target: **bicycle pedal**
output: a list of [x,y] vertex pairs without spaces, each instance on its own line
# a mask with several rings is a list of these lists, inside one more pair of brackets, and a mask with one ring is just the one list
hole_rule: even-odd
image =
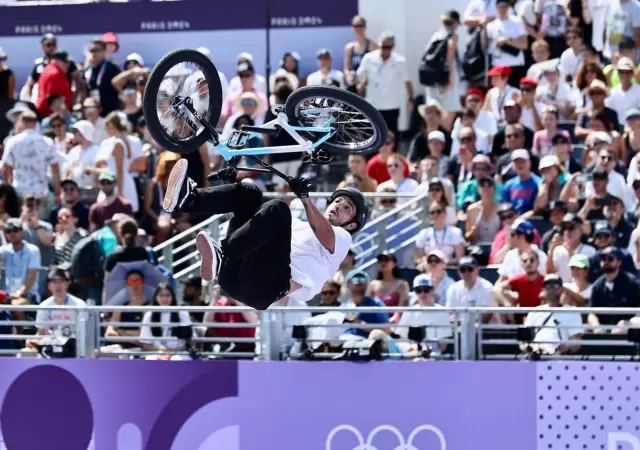
[[250,134],[246,132],[242,131],[234,130],[231,134],[226,144],[230,149],[243,149],[247,144],[250,138]]

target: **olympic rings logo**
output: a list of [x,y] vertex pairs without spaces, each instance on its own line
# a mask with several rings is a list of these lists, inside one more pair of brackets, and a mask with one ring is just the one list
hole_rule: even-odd
[[365,442],[363,434],[353,425],[344,424],[334,427],[326,438],[325,450],[345,450],[343,449],[332,449],[333,440],[337,434],[344,431],[348,431],[354,434],[358,441],[358,446],[353,448],[353,450],[378,450],[372,443],[376,435],[381,432],[389,432],[395,435],[398,440],[398,446],[391,450],[426,450],[424,449],[419,449],[412,444],[418,434],[424,431],[432,432],[438,438],[440,445],[440,450],[446,450],[446,440],[444,435],[440,429],[432,425],[422,425],[417,427],[411,432],[406,440],[403,435],[398,429],[391,425],[379,425],[370,432]]

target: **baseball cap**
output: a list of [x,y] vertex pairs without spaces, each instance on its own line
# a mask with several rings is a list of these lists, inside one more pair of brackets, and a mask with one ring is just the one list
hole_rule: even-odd
[[99,176],[98,177],[98,181],[108,181],[114,183],[115,183],[116,179],[116,175],[111,172],[107,171],[105,172],[101,172]]
[[556,166],[559,170],[561,169],[560,164],[559,158],[555,155],[547,155],[542,158],[541,159],[539,163],[539,170],[543,170],[547,168]]
[[49,43],[53,42],[53,43],[57,42],[57,39],[55,35],[51,33],[46,33],[41,36],[40,43],[43,44]]
[[537,88],[538,84],[536,80],[532,78],[528,77],[525,77],[520,80],[520,86],[526,86],[530,87]]
[[629,58],[627,57],[624,57],[620,58],[616,66],[617,70],[632,71],[636,70],[635,69],[633,61]]
[[569,137],[568,136],[562,133],[558,133],[552,138],[552,142],[553,144],[564,143],[569,143],[571,142]]
[[348,284],[350,282],[356,284],[365,284],[369,282],[369,275],[365,271],[357,269],[353,269],[346,274],[345,280]]
[[437,131],[433,131],[428,134],[428,141],[433,140],[438,140],[442,143],[446,142],[445,136],[443,132],[436,130]]
[[555,273],[551,273],[553,274],[548,274],[544,277],[543,284],[544,287],[551,286],[562,286],[563,284],[562,278],[557,274]]
[[569,262],[569,267],[574,267],[582,269],[586,269],[589,268],[590,264],[588,257],[582,254],[576,254],[571,257],[571,258]]
[[460,268],[465,267],[470,267],[474,268],[478,267],[478,263],[476,259],[472,256],[464,256],[459,260],[459,264],[458,265]]
[[6,231],[10,231],[16,229],[22,229],[22,224],[19,218],[10,218],[6,220],[4,230]]
[[519,104],[512,100],[508,100],[503,106],[504,111],[505,110],[510,109],[516,109],[521,110],[521,106]]
[[588,90],[590,91],[595,90],[604,91],[608,90],[606,84],[602,81],[598,79],[594,79],[590,84]]
[[607,133],[603,131],[599,131],[599,132],[594,133],[592,138],[591,139],[591,145],[595,145],[597,143],[612,144],[612,137]]
[[488,167],[493,167],[491,160],[487,155],[483,154],[478,154],[473,157],[472,162],[472,166],[478,164],[482,164],[490,166]]
[[568,213],[564,215],[562,222],[564,224],[573,224],[580,225],[580,227],[583,223],[583,221],[581,217],[573,213]]
[[568,211],[568,206],[565,201],[558,200],[554,200],[549,203],[549,210],[552,211],[557,209],[566,212]]
[[67,271],[66,271],[60,267],[56,266],[55,266],[50,269],[48,273],[47,280],[48,281],[56,280],[57,279],[66,281],[70,281],[70,277]]
[[611,227],[607,221],[599,221],[595,224],[593,234],[595,236],[603,234],[612,235],[613,231]]
[[414,278],[412,286],[414,290],[417,287],[426,287],[433,288],[433,284],[432,280],[430,276],[426,274],[420,274]]
[[[503,65],[497,65],[490,69],[487,73],[488,76],[501,76],[506,77],[510,76],[511,72],[511,67]],[[505,0],[503,1],[507,1],[509,0]]]
[[140,66],[144,66],[144,61],[141,55],[137,53],[131,53],[126,57],[126,61],[133,61],[137,62]]
[[76,130],[88,141],[93,141],[94,134],[95,128],[93,124],[87,120],[81,120],[74,123],[71,127],[72,130]]
[[76,187],[77,188],[79,187],[76,181],[71,178],[65,178],[60,182],[61,187],[63,187],[70,184]]
[[448,259],[446,255],[442,250],[436,248],[431,250],[431,251],[427,253],[427,258],[430,256],[434,256],[441,260],[442,262],[446,263]]
[[633,118],[640,118],[640,109],[638,108],[632,108],[628,110],[627,109],[625,116],[627,120],[629,120]]
[[515,232],[520,233],[527,235],[533,235],[534,228],[530,221],[521,219],[517,219],[513,224],[510,229]]
[[529,152],[525,149],[517,149],[519,150],[514,150],[511,154],[511,160],[514,161],[518,159],[530,160],[530,156]]
[[332,56],[332,54],[330,50],[326,48],[321,48],[323,49],[318,50],[316,54],[316,58],[326,57],[331,58]]
[[182,282],[182,284],[186,287],[201,288],[202,286],[202,278],[198,276],[194,276],[189,278]]
[[621,260],[623,256],[622,252],[618,247],[614,246],[610,246],[601,251],[601,256],[608,256],[613,257],[619,260]]

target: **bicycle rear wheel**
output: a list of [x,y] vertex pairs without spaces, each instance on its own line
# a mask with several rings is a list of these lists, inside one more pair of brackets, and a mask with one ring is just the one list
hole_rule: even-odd
[[165,55],[156,65],[151,72],[145,88],[143,110],[149,131],[154,140],[163,148],[184,155],[197,150],[206,142],[212,140],[212,136],[198,119],[181,103],[189,97],[195,109],[204,119],[216,127],[221,112],[223,97],[221,84],[217,69],[208,57],[198,51],[189,49],[179,49]]
[[[307,86],[294,91],[285,102],[285,111],[290,124],[295,125],[312,127],[330,126],[336,129],[335,133],[319,147],[335,155],[352,154],[363,154],[376,151],[385,144],[388,131],[383,117],[375,108],[359,96],[345,90],[328,86]],[[304,132],[298,131],[312,140],[316,140],[325,133]]]

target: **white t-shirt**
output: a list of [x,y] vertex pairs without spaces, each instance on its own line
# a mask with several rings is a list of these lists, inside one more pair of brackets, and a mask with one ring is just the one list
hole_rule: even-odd
[[[568,250],[563,246],[555,248],[553,255],[553,262],[556,268],[558,274],[562,279],[564,283],[572,282],[571,271],[569,266],[570,256]],[[597,252],[592,246],[585,244],[581,244],[573,254],[580,254],[590,258]]]
[[449,259],[455,257],[455,249],[457,245],[466,243],[462,232],[458,227],[446,225],[442,231],[436,231],[434,227],[429,227],[420,231],[416,238],[416,248],[422,248],[427,254],[432,250],[437,248],[443,251]]
[[335,246],[333,254],[323,246],[315,235],[308,222],[307,223],[293,217],[292,222],[291,251],[291,279],[309,290],[309,299],[316,295],[321,291],[323,284],[333,276],[346,256],[350,247],[352,239],[350,233],[341,227],[332,226],[335,236]]
[[541,29],[547,36],[556,38],[565,36],[566,30],[568,26],[568,20],[564,8],[564,0],[536,0],[534,8],[536,14],[542,15],[541,22]]
[[344,88],[345,86],[345,81],[343,72],[335,69],[331,69],[327,74],[323,81],[323,73],[319,70],[308,75],[306,84],[309,86],[314,85],[335,85],[337,82],[337,87]]
[[382,60],[379,49],[364,55],[357,71],[357,77],[361,80],[367,79],[366,99],[372,106],[381,111],[388,110],[401,109],[406,103],[406,99],[405,82],[410,81],[410,77],[406,65],[405,57],[393,51],[386,62]]
[[524,23],[518,16],[510,16],[505,20],[497,19],[486,25],[487,35],[490,40],[489,48],[489,52],[493,57],[492,62],[494,66],[499,65],[504,65],[512,67],[523,66],[525,62],[524,57],[524,53],[521,51],[515,56],[505,53],[495,44],[496,40],[502,37],[514,40],[526,35]]
[[[524,126],[528,128],[533,132],[538,131],[535,121],[533,108],[526,108],[522,107],[520,123]],[[544,108],[544,104],[540,103],[541,102],[534,101],[534,105],[537,111],[539,119],[542,117],[542,112]]]
[[576,293],[580,295],[588,301],[590,299],[592,291],[592,287],[591,283],[585,290],[580,291],[578,286],[577,286],[576,282],[570,282],[568,283],[564,283],[564,287],[565,287]]
[[493,285],[488,281],[482,277],[478,277],[476,283],[471,289],[467,289],[463,280],[456,281],[447,292],[446,299],[446,307],[470,307],[474,301],[476,307],[488,307],[494,305],[493,295],[492,293]]
[[[521,262],[519,250],[515,247],[507,252],[498,270],[498,274],[506,278],[510,278],[517,275],[525,273],[525,270]],[[537,253],[539,264],[539,272],[544,275],[546,274],[547,255],[535,245],[531,245],[531,248]]]
[[[555,93],[553,93],[549,85],[538,86],[536,90],[536,99],[541,102],[548,102],[555,105],[565,107],[572,103],[573,95],[573,91],[567,83],[559,82]],[[563,120],[568,119],[561,114],[559,119]]]
[[471,0],[468,4],[464,12],[464,17],[496,17],[497,15],[496,9],[495,0]]
[[580,55],[576,55],[575,51],[571,48],[567,48],[562,54],[560,58],[560,69],[563,79],[565,79],[566,75],[571,75],[574,80],[575,80],[579,68],[582,63],[582,58]]
[[414,310],[408,311],[403,313],[397,326],[394,331],[403,339],[407,339],[408,335],[409,327],[426,327],[425,342],[435,342],[452,336],[453,332],[449,318],[449,313],[443,310],[441,305],[435,304],[431,307],[427,307],[417,304],[413,306]]
[[65,171],[70,170],[71,172],[71,178],[82,188],[90,188],[94,186],[94,176],[85,174],[83,170],[87,167],[95,167],[97,155],[99,149],[97,145],[91,143],[88,147],[83,149],[80,145],[73,147],[66,156],[66,160]]
[[48,193],[48,183],[47,174],[51,165],[59,163],[59,157],[50,141],[34,130],[27,130],[9,138],[5,142],[2,164],[7,164],[13,168],[13,179],[12,184],[19,196],[24,197],[31,195],[42,197]]
[[533,0],[517,0],[517,1],[513,8],[514,8],[517,15],[522,18],[526,25],[533,27],[535,27],[537,23],[537,17],[534,8],[534,4]]
[[[415,192],[419,184],[417,181],[411,178],[405,178],[397,184],[391,179],[388,180],[378,185],[376,189],[377,192],[384,192],[384,190],[388,188],[392,188],[398,193],[411,193]],[[405,203],[412,199],[409,197],[399,197],[396,204],[399,205]]]
[[[489,136],[494,136],[498,133],[497,120],[492,112],[485,110],[480,110],[473,124],[473,127],[476,132],[480,131]],[[462,127],[460,118],[456,118],[451,134],[454,139],[456,139]]]
[[[562,308],[566,308],[570,311],[564,312],[540,312],[534,311],[529,313],[525,320],[524,327],[544,327],[536,330],[534,342],[547,342],[547,344],[540,344],[544,349],[553,354],[557,346],[554,342],[566,341],[575,336],[584,333],[584,329],[581,314],[569,310],[574,307],[564,304]],[[542,305],[537,308],[543,307],[547,307],[547,305]],[[559,324],[562,328],[558,327]]]
[[[42,301],[36,315],[35,324],[37,328],[50,328],[47,324],[49,322],[56,322],[67,321],[74,322],[67,325],[57,325],[50,327],[59,329],[64,337],[75,337],[76,326],[75,325],[77,313],[75,309],[70,309],[66,310],[62,309],[54,310],[41,309],[44,307],[56,306],[55,300],[53,296],[52,296]],[[85,307],[86,303],[82,300],[72,295],[67,294],[66,299],[65,306],[74,307]]]
[[626,125],[626,112],[631,109],[640,107],[640,85],[633,84],[628,91],[623,91],[621,84],[611,90],[611,94],[605,101],[605,105],[617,112],[619,121],[621,125]]
[[[253,87],[258,91],[266,95],[267,89],[267,82],[265,77],[261,75],[255,73]],[[229,82],[227,92],[227,96],[232,94],[237,91],[242,89],[242,85],[239,76],[234,76]]]
[[640,263],[637,262],[638,253],[637,249],[637,245],[636,243],[640,237],[640,228],[636,228],[632,231],[627,249],[627,250],[632,258],[637,268],[640,268]]
[[604,47],[604,39],[605,23],[607,8],[607,6],[610,0],[587,0],[588,4],[587,6],[592,18],[593,33],[592,44],[597,51],[602,51]]
[[640,5],[634,0],[630,0],[625,3],[621,3],[620,0],[609,0],[605,18],[606,40],[603,52],[605,56],[610,57],[615,53],[621,40],[625,37],[635,39],[635,29],[640,27]]
[[[172,328],[179,326],[190,326],[192,323],[189,315],[187,311],[178,311],[179,323],[171,323],[171,312],[160,312],[160,320],[157,324],[152,322],[152,312],[147,312],[144,314],[140,330],[140,342],[151,345],[158,346],[164,346],[171,349],[178,349],[184,346],[184,341],[172,337]],[[151,329],[155,326],[161,327],[163,340],[152,340],[154,337]],[[194,329],[193,331],[193,337],[196,337]]]
[[[132,161],[144,155],[140,139],[134,136],[128,135],[126,137],[130,150],[130,157],[128,157],[127,145],[119,138],[112,137],[105,140],[100,147],[96,157],[96,161],[106,161],[109,171],[118,176],[115,160],[112,154],[114,148],[117,143],[121,144],[124,150],[123,167],[123,192],[121,194],[131,203],[133,212],[139,211],[139,205],[137,189],[135,185],[133,174],[130,172],[129,168]],[[105,194],[101,190],[96,202],[100,202],[104,200]]]

